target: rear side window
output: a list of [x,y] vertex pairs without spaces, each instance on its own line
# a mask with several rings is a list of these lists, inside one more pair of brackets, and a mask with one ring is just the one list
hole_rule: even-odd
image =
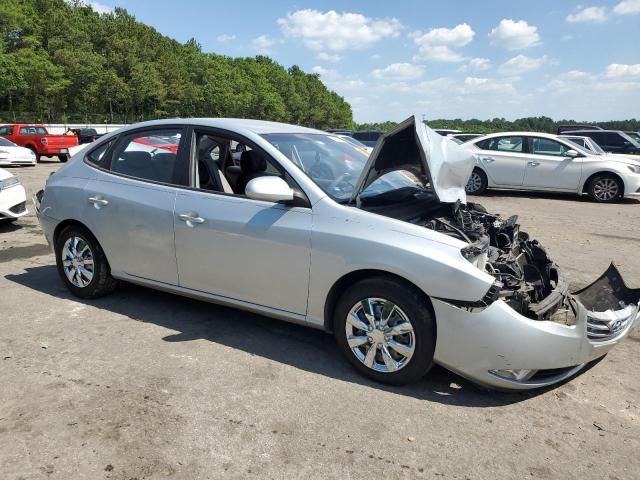
[[501,151],[519,153],[523,153],[523,138],[519,136],[505,136],[503,137],[499,137],[487,139],[485,145],[484,149],[487,150]]
[[169,184],[174,184],[174,174],[178,165],[178,161],[181,151],[183,133],[182,129],[164,129],[160,130],[148,130],[123,137],[114,148],[111,158],[110,171],[140,179]]
[[13,135],[13,127],[0,127],[0,135]]
[[536,137],[531,139],[531,153],[541,155],[566,156],[566,153],[570,148],[560,143],[550,139],[540,138]]
[[103,144],[98,147],[87,154],[86,159],[91,163],[96,165],[100,165],[105,153],[106,153],[109,147],[115,142],[111,141]]
[[39,127],[30,126],[26,127],[20,127],[19,131],[20,135],[47,135],[47,131],[42,127]]

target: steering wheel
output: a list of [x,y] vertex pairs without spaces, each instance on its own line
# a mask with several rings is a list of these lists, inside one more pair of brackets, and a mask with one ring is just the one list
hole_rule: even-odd
[[345,186],[352,190],[355,186],[350,182],[347,181],[354,176],[349,172],[345,172],[336,179],[329,185],[329,190],[345,191]]

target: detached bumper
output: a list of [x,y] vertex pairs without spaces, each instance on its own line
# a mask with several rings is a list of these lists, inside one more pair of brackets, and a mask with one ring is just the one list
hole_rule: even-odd
[[438,334],[435,357],[437,363],[479,384],[495,388],[523,390],[547,386],[563,381],[578,372],[589,362],[603,356],[640,324],[640,315],[638,305],[640,291],[628,289],[613,264],[598,280],[588,287],[567,297],[565,304],[575,312],[575,323],[571,325],[549,321],[532,320],[519,314],[500,299],[481,311],[472,312],[436,299],[432,301],[438,323]]
[[28,212],[26,205],[26,193],[24,187],[19,184],[18,185],[14,185],[0,191],[0,219],[15,219],[26,215]]

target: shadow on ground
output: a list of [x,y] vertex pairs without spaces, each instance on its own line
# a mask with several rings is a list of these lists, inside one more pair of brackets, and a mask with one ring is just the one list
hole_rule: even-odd
[[[471,197],[480,202],[483,197],[494,197],[538,199],[559,200],[572,201],[584,203],[596,203],[591,201],[587,195],[578,195],[574,193],[552,192],[512,190],[488,189],[483,194],[473,196]],[[625,197],[617,202],[617,204],[630,205],[640,204],[640,199]]]
[[149,322],[179,332],[161,339],[168,342],[181,342],[203,339],[296,367],[307,371],[393,393],[444,404],[471,407],[493,407],[521,402],[545,392],[550,389],[525,392],[507,393],[480,389],[464,379],[438,366],[434,367],[423,380],[415,384],[401,387],[389,386],[369,381],[354,370],[341,355],[332,336],[320,331],[217,305],[165,293],[125,283],[111,295],[91,301],[86,301],[72,297],[60,281],[55,266],[38,266],[26,269],[24,273],[6,275],[7,280],[57,298],[68,299],[131,318],[134,321]]

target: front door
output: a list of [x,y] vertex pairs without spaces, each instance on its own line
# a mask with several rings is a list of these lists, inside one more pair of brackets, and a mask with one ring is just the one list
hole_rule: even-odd
[[576,191],[579,185],[582,173],[582,165],[581,158],[572,158],[565,153],[572,149],[568,146],[552,139],[532,136],[529,140],[529,152],[525,172],[523,186],[530,188],[541,188],[557,190]]

